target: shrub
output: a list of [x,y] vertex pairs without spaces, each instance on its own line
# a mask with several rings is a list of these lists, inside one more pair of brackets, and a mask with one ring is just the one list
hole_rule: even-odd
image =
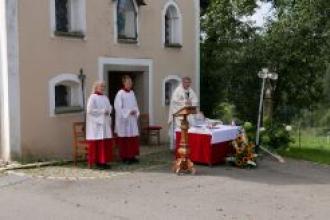
[[[278,148],[284,149],[288,147],[290,143],[294,141],[290,134],[291,130],[292,130],[291,126],[285,125],[281,123],[277,122],[271,122],[268,120],[266,120],[263,127],[260,128],[260,144],[267,147],[275,149],[280,149]],[[249,122],[244,122],[243,127],[248,138],[249,142],[255,142],[256,138],[256,126]]]
[[214,117],[221,120],[225,123],[223,124],[231,124],[232,121],[235,120],[236,110],[235,112],[235,107],[233,104],[226,102],[222,102],[216,106],[213,112]]
[[265,130],[260,133],[260,140],[261,145],[267,146],[274,149],[279,149],[279,148],[283,149],[288,147],[290,143],[294,141],[290,134],[290,129],[286,129],[289,127],[287,125],[277,122],[272,122],[268,120],[267,119],[264,123],[264,129]]
[[251,122],[245,122],[242,127],[243,127],[246,135],[249,141],[249,143],[253,142],[253,143],[255,142],[256,128]]

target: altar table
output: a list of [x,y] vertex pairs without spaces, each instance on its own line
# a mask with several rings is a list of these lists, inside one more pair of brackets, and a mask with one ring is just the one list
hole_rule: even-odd
[[[232,153],[232,148],[230,142],[236,138],[239,133],[239,127],[237,126],[222,125],[212,129],[204,128],[199,128],[193,127],[189,129],[188,134],[188,144],[190,151],[190,158],[193,162],[198,163],[212,165],[220,163],[224,163],[227,155]],[[180,142],[181,134],[178,129],[176,132],[176,147],[178,150]]]

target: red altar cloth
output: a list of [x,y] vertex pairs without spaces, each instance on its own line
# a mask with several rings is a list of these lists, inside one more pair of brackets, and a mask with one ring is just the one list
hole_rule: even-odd
[[[193,162],[198,163],[211,165],[215,164],[224,163],[225,161],[226,156],[230,154],[233,150],[229,143],[232,141],[229,141],[211,144],[211,135],[205,134],[188,133],[188,144],[190,151],[190,158]],[[180,142],[181,134],[180,132],[176,132],[176,149],[180,148],[179,147]]]

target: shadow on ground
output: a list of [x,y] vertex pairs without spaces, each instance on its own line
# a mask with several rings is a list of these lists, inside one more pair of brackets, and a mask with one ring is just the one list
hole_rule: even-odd
[[[215,165],[211,167],[206,165],[196,164],[194,165],[197,170],[196,177],[209,176],[230,178],[239,180],[274,185],[283,185],[326,184],[330,184],[330,166],[325,165],[321,165],[306,161],[285,158],[285,163],[282,164],[267,156],[258,159],[258,167],[251,169],[242,169],[226,164]],[[162,172],[174,175],[171,170],[170,163],[169,165],[149,170],[145,170],[144,172]],[[167,157],[171,159],[171,155]]]

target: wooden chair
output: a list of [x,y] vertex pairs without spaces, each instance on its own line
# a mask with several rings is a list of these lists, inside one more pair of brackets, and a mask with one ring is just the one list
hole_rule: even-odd
[[82,160],[86,160],[88,155],[88,145],[86,140],[85,131],[85,123],[83,122],[74,122],[73,125],[73,157],[74,165],[78,165],[77,164],[78,159]]
[[149,114],[145,113],[140,115],[140,131],[142,140],[146,140],[146,143],[149,144],[152,137],[156,137],[157,139],[157,144],[160,145],[160,132],[162,128],[161,126],[155,125],[150,125],[149,122]]

